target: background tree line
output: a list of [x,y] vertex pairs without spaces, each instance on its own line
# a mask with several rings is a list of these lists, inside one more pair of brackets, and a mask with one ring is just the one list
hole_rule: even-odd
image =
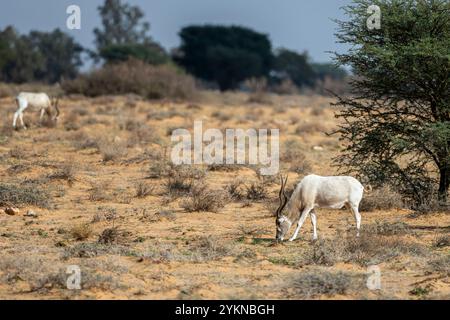
[[94,30],[96,49],[92,50],[84,48],[69,35],[58,29],[51,32],[32,31],[26,35],[19,34],[11,25],[0,31],[0,81],[13,83],[38,82],[56,83],[64,79],[76,78],[83,63],[82,54],[85,53],[96,62],[105,65],[120,63],[134,58],[151,65],[171,64],[180,67],[199,79],[222,90],[237,89],[248,78],[267,78],[269,85],[277,85],[288,79],[298,88],[315,86],[317,82],[327,77],[341,80],[347,75],[344,69],[337,69],[331,64],[313,64],[306,53],[300,53],[286,49],[273,50],[271,41],[268,36],[247,28],[235,26],[216,26],[210,25],[185,27],[180,31],[181,45],[169,53],[149,35],[150,25],[145,20],[143,12],[139,7],[130,5],[119,0],[106,0],[98,9],[101,19],[101,27]]

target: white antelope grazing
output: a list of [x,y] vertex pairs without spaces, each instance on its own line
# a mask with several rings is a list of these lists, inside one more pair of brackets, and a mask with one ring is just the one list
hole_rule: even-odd
[[363,196],[364,188],[360,182],[353,177],[345,176],[324,177],[315,175],[308,175],[297,185],[289,201],[285,191],[287,179],[281,178],[281,188],[279,193],[280,205],[276,212],[277,216],[276,225],[277,230],[276,239],[282,242],[294,223],[297,223],[297,227],[293,235],[289,241],[294,241],[297,237],[300,230],[306,218],[310,215],[313,228],[313,239],[317,240],[317,231],[316,226],[317,220],[315,212],[315,208],[325,208],[340,209],[345,206],[351,210],[356,219],[357,237],[359,233],[361,221],[361,216],[359,212],[359,204]]
[[[16,128],[17,123],[17,119],[19,119],[24,129],[26,129],[23,119],[23,113],[28,107],[36,111],[40,111],[40,120],[42,124],[42,122],[45,112],[50,119],[56,123],[60,114],[58,106],[58,99],[54,99],[53,104],[49,96],[45,93],[36,93],[20,92],[16,98],[16,103],[18,108],[14,115],[13,123],[13,127]],[[56,112],[55,116],[52,119],[52,112],[51,110],[52,106],[55,108]]]

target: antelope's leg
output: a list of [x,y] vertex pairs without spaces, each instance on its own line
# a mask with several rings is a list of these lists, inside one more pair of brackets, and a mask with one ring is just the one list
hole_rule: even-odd
[[293,236],[291,237],[289,241],[294,241],[297,237],[300,230],[307,217],[309,213],[313,208],[309,207],[308,207],[303,210],[297,225],[297,227],[295,231]]
[[18,111],[14,113],[13,123],[13,127],[16,128],[17,120],[19,116],[19,112]]
[[23,114],[24,113],[20,112],[19,117],[19,119],[23,128],[26,129],[26,127],[23,120]]
[[317,240],[318,236],[317,235],[317,218],[315,213],[313,209],[310,213],[311,221],[313,228],[313,240]]
[[42,125],[43,118],[45,113],[45,109],[41,109],[40,116],[40,122]]
[[359,213],[358,206],[354,205],[351,205],[350,208],[355,217],[356,223],[357,233],[357,237],[359,237],[360,233],[361,218],[361,214]]

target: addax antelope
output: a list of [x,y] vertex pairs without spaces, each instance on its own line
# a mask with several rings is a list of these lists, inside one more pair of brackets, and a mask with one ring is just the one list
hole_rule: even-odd
[[363,196],[364,188],[360,182],[353,177],[345,176],[324,177],[315,175],[308,175],[297,185],[292,195],[289,200],[285,192],[287,177],[285,179],[281,178],[281,186],[279,194],[280,204],[276,212],[277,217],[276,222],[276,240],[282,241],[293,225],[297,222],[297,226],[293,235],[289,241],[294,241],[297,237],[300,230],[308,215],[311,217],[313,229],[313,239],[317,240],[317,230],[316,226],[317,222],[315,208],[325,208],[340,209],[345,206],[350,209],[356,219],[357,236],[359,236],[361,221],[361,216],[359,212],[359,205]]
[[[41,124],[45,113],[47,114],[50,120],[56,123],[60,114],[58,106],[58,99],[54,99],[53,103],[46,93],[34,93],[22,92],[17,95],[16,99],[16,103],[18,108],[14,115],[13,123],[13,127],[16,128],[18,118],[19,119],[23,128],[26,129],[23,119],[23,113],[27,108],[31,108],[37,111],[40,111],[40,118]],[[55,108],[56,112],[55,116],[52,117],[52,106]]]

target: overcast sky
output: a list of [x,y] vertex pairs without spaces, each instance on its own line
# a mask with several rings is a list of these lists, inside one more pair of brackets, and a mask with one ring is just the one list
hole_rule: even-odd
[[[183,27],[192,24],[203,24],[207,23],[246,26],[269,35],[274,47],[284,47],[301,51],[307,50],[314,61],[319,62],[330,61],[330,55],[325,51],[341,51],[345,50],[342,46],[335,43],[334,33],[336,26],[332,19],[336,18],[343,19],[342,6],[348,4],[351,0],[197,0],[128,0],[127,2],[141,7],[151,25],[151,36],[166,48],[170,49],[179,45],[178,31]],[[10,25],[14,26],[21,32],[27,32],[32,29],[48,31],[58,27],[71,34],[85,47],[93,47],[93,35],[92,31],[100,22],[98,15],[97,8],[104,0],[2,0],[0,4],[0,28]],[[66,28],[66,9],[71,3],[81,6],[82,20],[82,30],[71,31]]]

